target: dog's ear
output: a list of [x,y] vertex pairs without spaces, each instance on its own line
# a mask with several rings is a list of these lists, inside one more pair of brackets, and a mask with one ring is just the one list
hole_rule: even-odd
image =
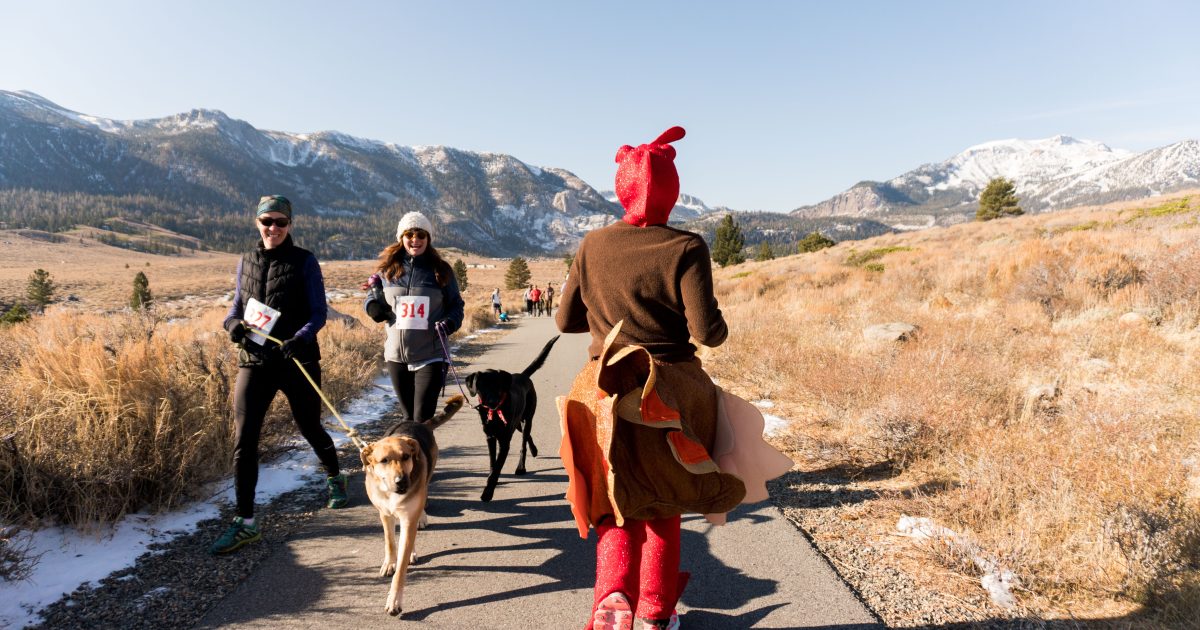
[[477,391],[475,385],[475,381],[478,373],[473,372],[466,377],[465,382],[466,386],[468,390],[471,395],[477,395]]
[[373,463],[370,458],[370,455],[374,445],[367,445],[364,449],[360,451],[360,458],[364,466],[369,466]]

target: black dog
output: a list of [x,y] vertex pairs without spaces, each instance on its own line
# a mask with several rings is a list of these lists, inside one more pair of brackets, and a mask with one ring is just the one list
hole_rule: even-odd
[[538,451],[532,440],[531,423],[537,404],[537,395],[530,376],[542,366],[553,345],[558,339],[557,335],[547,343],[534,361],[521,373],[513,374],[506,371],[490,369],[468,375],[466,385],[470,393],[479,399],[475,408],[479,411],[489,451],[490,471],[481,499],[486,502],[492,499],[495,487],[508,454],[513,433],[519,428],[523,433],[520,458],[515,474],[525,475],[526,445],[536,458]]

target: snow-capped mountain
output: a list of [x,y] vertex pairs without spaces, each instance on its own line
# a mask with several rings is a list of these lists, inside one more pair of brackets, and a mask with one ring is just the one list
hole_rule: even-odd
[[[491,255],[538,255],[573,251],[585,232],[618,219],[622,211],[566,169],[535,167],[507,154],[469,152],[441,146],[408,147],[329,131],[302,134],[263,130],[216,110],[200,109],[151,120],[119,121],[73,112],[33,93],[0,91],[0,189],[101,196],[119,206],[131,195],[160,208],[182,205],[215,216],[244,216],[260,195],[279,193],[290,197],[298,209],[326,220],[357,219],[362,234],[337,233],[337,238],[320,242],[317,248],[331,256],[361,256],[377,250],[400,214],[413,209],[428,213],[439,227],[439,244]],[[188,222],[171,228],[189,234]]]
[[[714,212],[729,211],[723,207],[713,208],[706,205],[701,199],[685,193],[681,193],[670,215],[670,222],[675,223],[693,220]],[[615,204],[620,205],[614,190],[605,190],[600,193],[605,199]]]
[[826,201],[791,211],[794,216],[845,216],[872,217],[899,229],[913,229],[970,220],[976,209],[979,195],[992,178],[1005,177],[1014,181],[1022,209],[1035,212],[1139,198],[1200,185],[1200,141],[1190,140],[1137,154],[1111,148],[1101,143],[1061,135],[1041,140],[1003,140],[976,145],[940,163],[926,164],[886,182],[862,182]]

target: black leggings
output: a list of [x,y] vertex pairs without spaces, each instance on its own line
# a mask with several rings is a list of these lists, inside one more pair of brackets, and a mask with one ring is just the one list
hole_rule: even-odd
[[[340,473],[336,449],[331,438],[321,425],[322,402],[318,394],[292,361],[279,365],[239,368],[234,390],[235,440],[234,459],[237,515],[247,519],[253,517],[255,492],[258,476],[258,447],[262,424],[272,401],[278,391],[282,391],[287,399],[297,426],[320,460],[328,476],[336,476]],[[320,383],[321,374],[319,362],[304,365],[316,383]]]
[[444,382],[446,363],[442,361],[432,363],[413,371],[408,370],[408,364],[388,361],[385,362],[394,390],[399,399],[400,409],[404,420],[426,421],[436,413],[438,398]]

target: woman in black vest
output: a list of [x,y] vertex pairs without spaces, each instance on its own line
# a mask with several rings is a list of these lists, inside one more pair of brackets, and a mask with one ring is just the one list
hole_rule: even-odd
[[[320,380],[320,354],[316,334],[326,324],[327,311],[323,278],[314,254],[294,245],[290,233],[292,214],[291,203],[281,195],[261,197],[255,219],[261,241],[252,252],[245,254],[238,265],[233,303],[223,323],[233,342],[239,345],[239,370],[234,390],[235,434],[234,460],[237,513],[233,523],[211,548],[213,554],[229,553],[262,537],[254,518],[254,496],[258,473],[258,444],[263,420],[277,392],[284,392],[296,424],[326,469],[330,508],[346,507],[346,476],[340,473],[336,448],[320,422],[322,403],[319,395],[295,363],[299,361],[319,386]],[[246,322],[285,342],[280,346],[257,335],[242,322]]]

